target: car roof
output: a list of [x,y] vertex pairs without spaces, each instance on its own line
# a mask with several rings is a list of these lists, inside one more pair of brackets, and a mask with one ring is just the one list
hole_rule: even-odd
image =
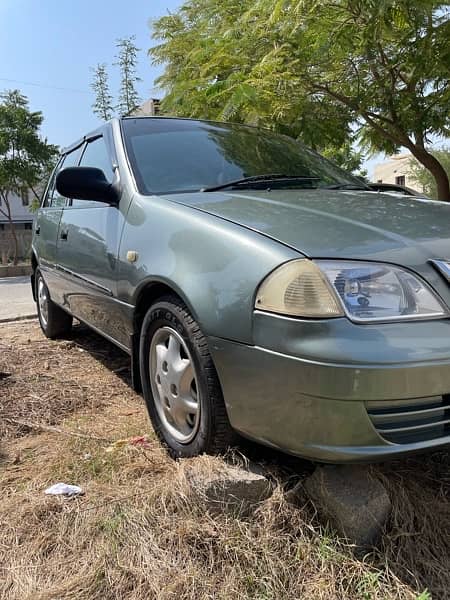
[[279,132],[275,132],[269,128],[258,125],[253,125],[245,123],[241,123],[230,121],[222,121],[210,119],[202,119],[191,117],[173,116],[151,115],[138,115],[134,116],[130,115],[131,116],[125,116],[118,119],[120,121],[146,119],[155,119],[173,121],[173,120],[184,121],[188,121],[218,125],[226,125],[237,126],[260,130],[278,134],[279,135],[284,135]]
[[141,115],[131,116],[117,117],[113,118],[62,149],[61,154],[65,154],[74,150],[87,141],[104,134],[105,130],[115,122],[119,123],[119,122],[127,120],[148,119],[169,120],[167,121],[177,120],[190,121],[202,123],[207,123],[221,125],[237,125],[250,128],[271,131],[269,129],[258,126],[240,123],[210,120],[206,119],[200,119],[188,117],[174,116],[146,115]]
[[85,135],[66,147],[62,149],[61,154],[65,154],[74,150],[87,141],[104,134],[105,130],[115,122],[118,123],[128,120],[155,119],[173,121],[171,120],[189,121],[219,125],[237,125],[244,127],[276,133],[266,127],[234,122],[224,121],[220,121],[209,119],[201,119],[189,117],[175,116],[147,115],[129,115],[131,116],[115,117]]

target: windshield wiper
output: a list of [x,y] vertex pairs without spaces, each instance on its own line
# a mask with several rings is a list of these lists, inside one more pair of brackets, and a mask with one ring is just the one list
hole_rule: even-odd
[[235,186],[238,187],[253,183],[276,182],[284,182],[282,183],[301,181],[316,181],[321,179],[319,177],[296,175],[274,174],[265,174],[261,175],[251,176],[227,182],[219,185],[202,188],[200,191],[207,192],[215,191]]
[[364,184],[359,185],[357,184],[331,184],[333,185],[328,185],[321,189],[340,190],[363,190],[370,191],[370,190],[369,186],[365,186]]

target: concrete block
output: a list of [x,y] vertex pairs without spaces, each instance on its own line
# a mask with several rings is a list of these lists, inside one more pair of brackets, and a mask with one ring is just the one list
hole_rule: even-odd
[[210,471],[191,469],[186,474],[190,486],[206,500],[208,510],[216,514],[224,511],[235,513],[237,512],[247,514],[254,510],[260,502],[268,498],[272,492],[272,485],[265,476],[251,469],[247,469],[225,464],[221,468]]
[[314,472],[304,483],[304,488],[321,516],[330,522],[332,526],[341,536],[346,538],[361,549],[368,549],[376,543],[390,514],[391,504],[389,497],[383,485],[370,475],[370,471],[364,466],[328,466],[318,466]]

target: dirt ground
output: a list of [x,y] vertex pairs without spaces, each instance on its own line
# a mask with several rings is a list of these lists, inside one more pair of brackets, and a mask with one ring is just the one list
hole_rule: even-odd
[[[355,558],[350,548],[317,520],[314,509],[306,499],[299,509],[285,502],[284,492],[311,470],[312,466],[248,444],[239,451],[259,460],[276,487],[273,495],[251,516],[208,513],[204,500],[187,485],[186,469],[221,469],[223,459],[206,457],[176,462],[169,459],[152,434],[141,397],[131,390],[128,357],[110,344],[79,325],[68,340],[46,341],[35,321],[0,324],[0,599],[181,599],[352,599],[450,599],[450,472],[448,451],[371,467],[372,473],[387,485],[394,511],[378,548],[361,560]],[[80,485],[85,494],[72,500],[43,495],[47,486],[60,481]],[[136,436],[146,436],[142,444],[129,441]]]

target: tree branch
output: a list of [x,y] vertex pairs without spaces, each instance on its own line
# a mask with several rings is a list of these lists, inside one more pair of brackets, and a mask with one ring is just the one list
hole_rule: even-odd
[[[396,144],[404,145],[413,144],[412,140],[400,129],[396,123],[384,116],[361,108],[353,99],[331,89],[327,86],[312,83],[312,86],[317,90],[327,94],[339,101],[353,110],[362,117],[375,129],[380,133],[385,136]],[[389,128],[384,128],[376,121],[381,121],[396,131],[392,132]]]
[[32,185],[29,185],[30,190],[31,190],[34,195],[36,200],[40,201],[40,197],[38,193],[37,193]]

